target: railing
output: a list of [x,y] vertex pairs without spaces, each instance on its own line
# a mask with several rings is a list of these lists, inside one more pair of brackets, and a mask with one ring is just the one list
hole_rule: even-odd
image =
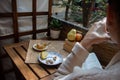
[[77,30],[82,32],[83,35],[85,35],[88,30],[88,28],[83,27],[73,23],[72,22],[61,19],[58,18],[54,16],[50,17],[53,18],[55,18],[61,21],[62,23],[62,27],[63,27],[61,31],[60,38],[60,39],[64,39],[63,40],[67,37],[67,33],[73,28]]

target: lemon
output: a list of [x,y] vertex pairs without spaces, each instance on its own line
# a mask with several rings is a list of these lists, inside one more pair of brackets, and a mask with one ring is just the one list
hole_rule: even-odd
[[41,57],[40,55],[41,59],[43,59],[43,60],[47,58],[48,52],[44,51],[42,52],[41,53]]

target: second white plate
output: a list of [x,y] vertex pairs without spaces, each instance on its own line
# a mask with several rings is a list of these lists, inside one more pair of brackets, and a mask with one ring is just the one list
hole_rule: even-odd
[[42,51],[47,50],[48,46],[46,46],[46,47],[42,49],[39,49],[35,46],[38,44],[34,44],[33,47],[34,50],[38,51]]

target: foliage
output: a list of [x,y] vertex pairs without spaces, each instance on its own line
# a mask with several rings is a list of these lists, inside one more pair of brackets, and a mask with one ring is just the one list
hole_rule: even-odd
[[[65,6],[66,5],[66,7],[68,7],[69,9],[70,16],[67,15],[66,14],[68,14],[68,12],[65,14],[66,16],[65,17],[66,17],[65,19],[67,20],[66,18],[73,19],[74,21],[77,21],[77,22],[85,24],[83,23],[83,20],[85,17],[87,17],[87,16],[83,16],[85,14],[87,15],[88,14],[89,16],[88,16],[88,24],[87,25],[88,25],[94,22],[99,20],[106,16],[106,0],[68,0],[69,2],[68,4],[66,1],[63,0],[63,6]],[[87,7],[91,9],[86,10],[84,14],[84,10],[83,10],[85,8],[87,9]],[[90,7],[86,5],[88,4],[91,3],[92,6]],[[84,4],[83,4],[83,1],[84,1]],[[95,1],[92,3],[92,1]],[[90,12],[88,10],[90,10]],[[66,17],[66,16],[68,16],[68,17]],[[67,9],[66,9],[67,10]],[[83,13],[83,14],[82,14]],[[87,20],[86,20],[87,21]]]
[[99,0],[99,2],[96,2],[96,4],[95,11],[94,9],[91,13],[91,17],[90,21],[92,21],[89,23],[96,21],[97,21],[106,16],[106,2],[104,0],[102,1]]
[[62,27],[62,23],[57,19],[53,18],[50,23],[50,26],[48,26],[52,29],[56,30],[60,30]]

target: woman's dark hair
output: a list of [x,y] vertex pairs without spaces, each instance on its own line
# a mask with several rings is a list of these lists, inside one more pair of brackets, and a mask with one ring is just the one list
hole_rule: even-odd
[[115,12],[117,16],[118,21],[120,21],[120,10],[119,5],[120,7],[120,1],[118,0],[108,0],[108,3],[111,7],[112,11],[116,11]]
[[111,4],[111,0],[108,0],[108,3]]
[[108,0],[109,5],[113,8],[113,10],[118,12],[119,14],[120,12],[120,7],[119,9],[120,3],[120,1],[118,0]]

